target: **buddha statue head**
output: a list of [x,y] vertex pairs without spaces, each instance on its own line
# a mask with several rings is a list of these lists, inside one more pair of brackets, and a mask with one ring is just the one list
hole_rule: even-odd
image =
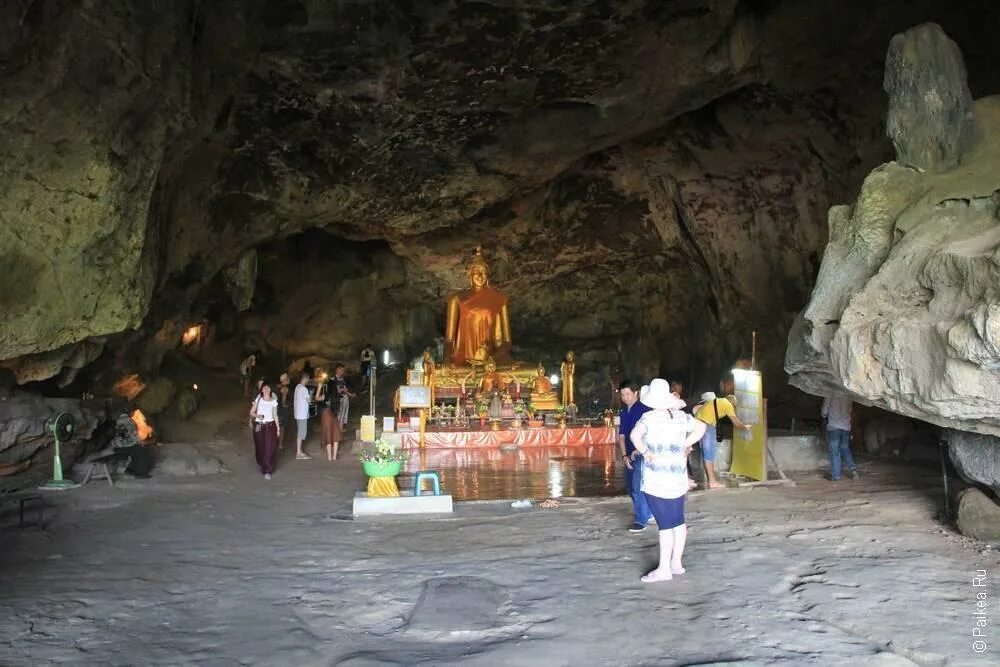
[[494,373],[496,370],[496,363],[493,357],[488,357],[485,363],[485,369],[486,373]]
[[539,364],[536,371],[536,375],[539,377],[544,377],[545,375],[545,370],[542,364],[540,362]]
[[475,290],[479,290],[485,287],[489,284],[489,268],[483,256],[481,247],[477,247],[475,255],[470,263],[467,271],[471,287]]

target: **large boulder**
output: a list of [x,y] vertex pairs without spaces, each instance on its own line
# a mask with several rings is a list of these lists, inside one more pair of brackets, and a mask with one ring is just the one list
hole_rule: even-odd
[[960,49],[937,24],[927,23],[894,36],[890,43],[886,63],[884,87],[889,96],[889,110],[886,123],[887,131],[895,147],[898,162],[924,170],[939,171],[955,167],[972,139],[973,127],[973,101],[966,83],[966,70]]
[[170,415],[182,421],[186,420],[199,408],[200,398],[198,392],[192,389],[184,388],[177,392],[169,409]]
[[949,456],[960,476],[967,481],[991,487],[995,493],[1000,494],[1000,438],[993,436],[952,430],[948,430],[943,434],[949,445]]
[[[74,431],[70,441],[78,443],[89,439],[106,417],[107,412],[104,404],[72,399],[47,399],[36,395],[13,391],[10,396],[0,399],[0,462],[16,464],[32,458],[38,451],[53,444],[53,436],[49,427],[49,422],[62,412],[69,413],[74,419]],[[63,463],[67,465],[73,463],[64,457]]]
[[176,384],[166,377],[160,377],[147,384],[135,401],[137,407],[147,415],[157,415],[165,411],[171,404],[177,389]]
[[833,390],[847,390],[854,400],[949,428],[1000,435],[1000,374],[1000,228],[997,224],[1000,183],[1000,98],[982,98],[975,104],[976,140],[964,155],[961,168],[939,173],[923,172],[894,162],[878,168],[866,179],[855,206],[831,208],[829,239],[811,299],[790,333],[785,365],[792,384],[818,396]]
[[959,503],[957,515],[957,522],[959,530],[964,534],[975,539],[987,542],[993,542],[1000,541],[1000,506],[978,489],[970,488],[963,491],[959,497]]
[[153,474],[165,476],[182,477],[213,475],[230,471],[223,462],[216,457],[204,453],[194,445],[183,443],[163,443],[156,448],[155,463]]

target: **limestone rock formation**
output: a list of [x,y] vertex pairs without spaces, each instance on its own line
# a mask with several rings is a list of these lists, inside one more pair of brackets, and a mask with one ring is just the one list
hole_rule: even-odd
[[[780,347],[794,314],[803,306],[824,239],[823,211],[852,194],[860,175],[884,158],[872,69],[892,32],[942,13],[931,1],[885,0],[875,14],[862,4],[730,0],[459,3],[178,0],[167,7],[132,0],[34,1],[0,6],[0,295],[6,326],[0,333],[0,356],[23,383],[59,376],[59,382],[86,381],[74,366],[106,335],[106,353],[87,365],[116,364],[114,377],[136,372],[151,378],[179,334],[174,325],[210,317],[249,325],[217,343],[236,354],[259,343],[279,354],[289,345],[306,355],[352,350],[371,335],[371,313],[354,302],[392,294],[379,316],[388,345],[439,331],[437,299],[458,286],[463,258],[480,242],[496,259],[497,281],[521,299],[518,339],[526,355],[589,348],[594,367],[617,364],[646,375],[668,368],[710,386],[719,370],[747,351],[749,329],[759,330],[769,386],[779,387]],[[254,293],[269,279],[245,270],[253,252],[319,228],[345,243],[379,242],[392,260],[312,295],[272,293],[273,301]],[[313,304],[314,326],[286,340],[282,298]],[[966,43],[989,31],[989,20],[961,20]]]
[[950,430],[946,430],[944,436],[949,446],[950,458],[959,474],[967,481],[991,487],[995,493],[1000,494],[1000,439],[994,436]]
[[[72,399],[44,399],[34,395],[15,391],[11,396],[0,399],[0,461],[7,463],[18,463],[32,458],[39,450],[51,446],[54,439],[48,423],[62,412],[70,413],[74,420],[74,432],[70,442],[78,444],[90,438],[106,417],[105,405]],[[69,456],[62,461],[67,466],[73,464]]]
[[177,391],[176,384],[166,377],[160,377],[147,384],[135,401],[137,407],[147,415],[157,415],[165,411],[171,404]]
[[[789,336],[786,366],[792,384],[816,395],[845,388],[856,401],[959,430],[1000,435],[1000,414],[996,409],[1000,395],[1000,308],[1000,219],[1000,98],[983,98],[975,104],[976,139],[961,157],[961,167],[939,172],[921,172],[896,161],[879,167],[867,177],[854,207],[833,207],[829,215],[829,240],[812,296]],[[920,70],[933,69],[940,59],[936,46],[921,65],[910,64]],[[957,157],[958,142],[937,155]],[[920,39],[917,44],[941,44],[942,36],[934,40]],[[954,91],[965,82],[951,80],[946,87]],[[906,37],[902,42],[912,60],[912,45]],[[914,125],[918,133],[937,121]],[[942,77],[950,70],[948,66],[933,76]]]
[[966,69],[959,47],[935,24],[924,24],[897,35],[890,42],[886,63],[884,85],[889,97],[889,110],[886,123],[888,133],[895,147],[898,162],[924,170],[940,171],[955,167],[972,139],[973,127],[973,101],[966,82]]
[[986,542],[995,542],[1000,541],[1000,506],[978,489],[974,488],[968,488],[961,493],[957,513],[957,523],[960,531],[969,537]]
[[235,82],[221,75],[240,54],[225,49],[239,45],[249,8],[242,2],[195,3],[181,2],[158,6],[121,0],[82,3],[14,2],[0,4],[0,64],[0,234],[0,360],[45,353],[15,370],[21,383],[58,374],[60,355],[71,364],[79,342],[139,326],[148,311],[158,271],[159,229],[149,221],[155,188],[179,136],[207,120],[210,127],[221,100]]
[[223,273],[225,286],[238,312],[248,310],[251,306],[257,278],[257,253],[255,249],[249,249],[242,254],[233,266],[226,268]]
[[186,477],[212,475],[229,472],[228,468],[217,457],[204,453],[196,446],[185,443],[163,443],[155,447],[155,464],[152,472],[154,476]]

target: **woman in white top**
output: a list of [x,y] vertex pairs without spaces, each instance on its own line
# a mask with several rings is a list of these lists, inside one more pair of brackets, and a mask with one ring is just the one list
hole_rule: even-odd
[[251,405],[250,416],[253,421],[253,431],[256,459],[265,479],[270,479],[273,472],[281,427],[278,414],[278,399],[272,393],[270,384],[263,381],[259,393]]
[[687,457],[693,445],[699,441],[706,428],[705,424],[682,412],[685,402],[672,394],[668,382],[658,378],[650,383],[648,391],[642,391],[640,401],[652,410],[643,415],[630,435],[637,452],[643,457],[642,488],[659,529],[660,558],[658,567],[640,578],[645,583],[670,580],[672,576],[684,573],[682,559],[687,533],[684,515],[684,500],[688,490]]

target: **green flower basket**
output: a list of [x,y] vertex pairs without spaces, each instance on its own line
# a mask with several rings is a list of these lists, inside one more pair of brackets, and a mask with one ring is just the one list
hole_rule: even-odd
[[362,463],[365,474],[370,477],[395,477],[400,473],[402,462],[398,461],[387,462],[363,461]]

